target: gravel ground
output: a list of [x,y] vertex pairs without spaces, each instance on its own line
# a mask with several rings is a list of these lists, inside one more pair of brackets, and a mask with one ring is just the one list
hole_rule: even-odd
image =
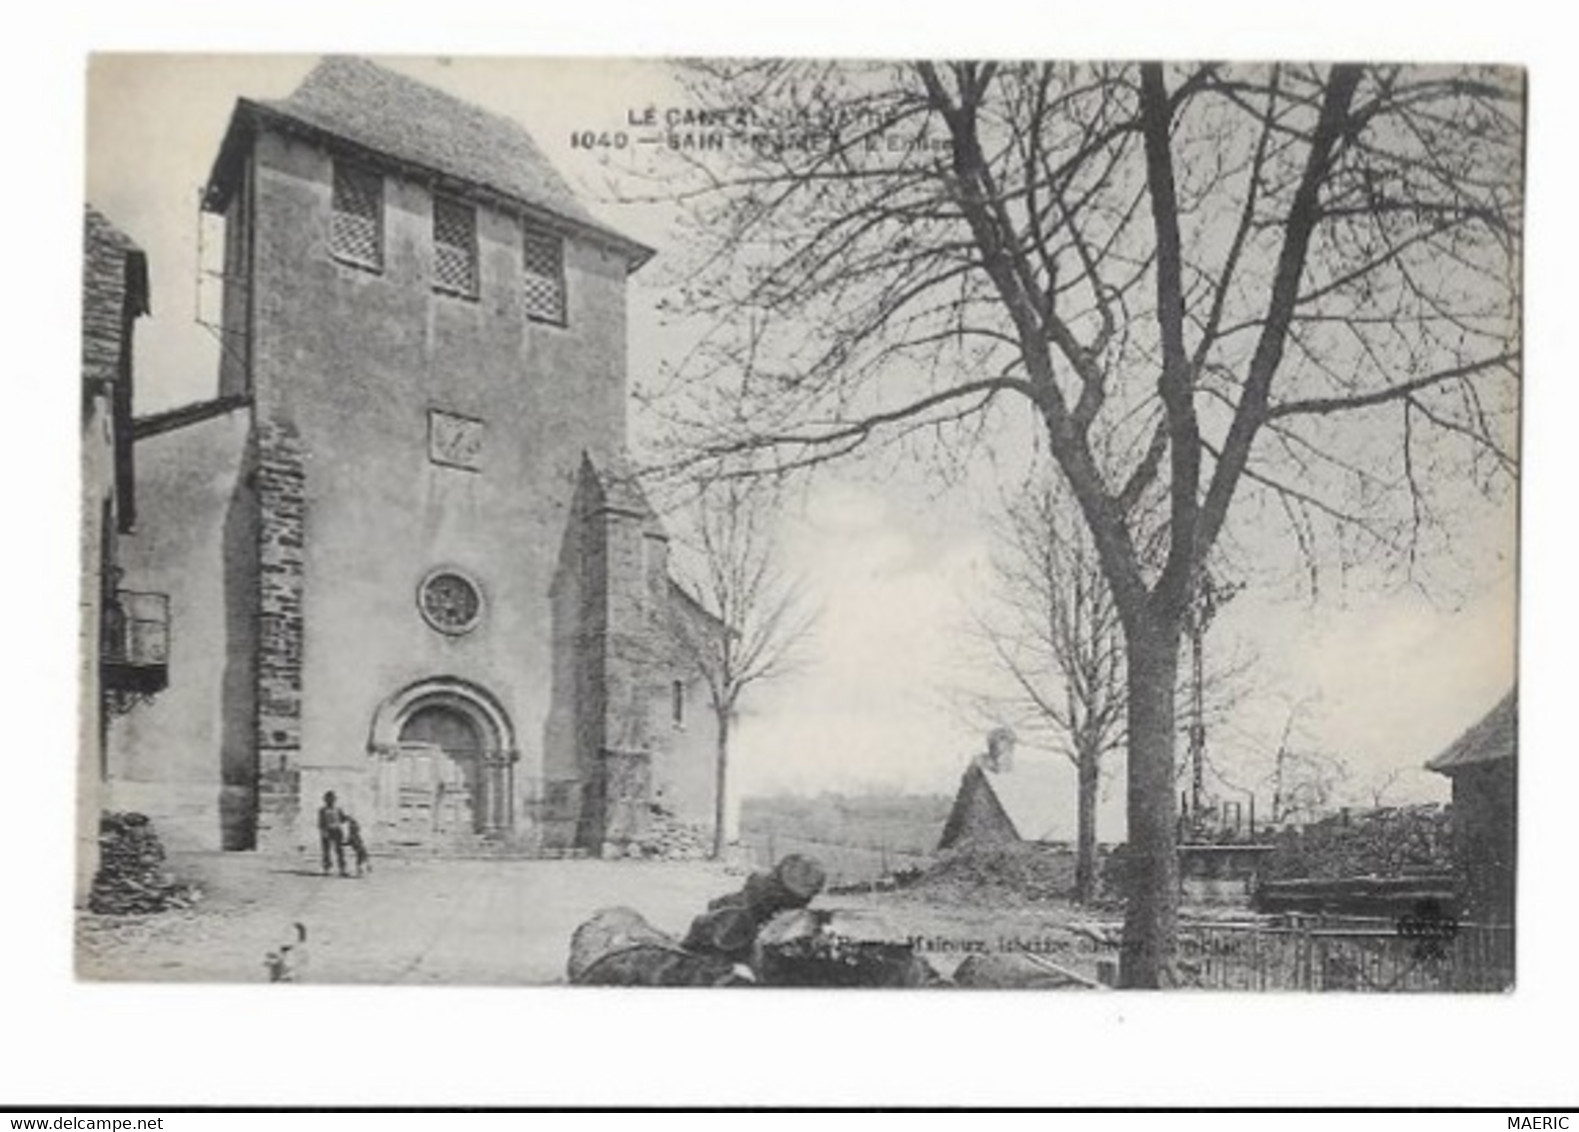
[[295,863],[252,854],[172,854],[168,865],[179,878],[195,881],[205,895],[195,908],[158,915],[111,917],[79,912],[76,929],[78,977],[93,980],[247,982],[264,981],[266,952],[292,938],[294,921],[308,926],[310,957],[306,981],[325,983],[512,985],[562,982],[571,932],[601,906],[624,904],[637,908],[658,928],[681,934],[710,898],[738,886],[740,878],[709,862],[375,859],[373,872],[362,878],[322,877],[307,859]]
[[[170,871],[200,887],[204,896],[194,908],[157,915],[113,917],[78,913],[77,971],[86,980],[180,982],[264,982],[264,955],[292,938],[292,924],[300,920],[309,930],[310,964],[304,980],[317,983],[493,985],[536,985],[564,982],[569,939],[575,928],[602,906],[629,905],[662,930],[680,936],[710,898],[740,887],[742,872],[709,862],[375,859],[372,874],[362,878],[322,877],[309,859],[291,863],[258,854],[171,854]],[[972,951],[1031,950],[1091,977],[1096,958],[1067,927],[1088,916],[1064,902],[1007,905],[963,899],[961,894],[899,892],[818,897],[816,907],[852,909],[873,915],[899,938],[921,937],[920,952],[946,976]]]

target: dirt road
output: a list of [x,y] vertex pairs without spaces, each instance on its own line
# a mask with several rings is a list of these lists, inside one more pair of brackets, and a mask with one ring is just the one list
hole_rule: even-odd
[[568,942],[575,927],[602,906],[630,904],[662,930],[681,933],[710,898],[738,886],[740,878],[711,863],[578,860],[376,860],[372,874],[359,879],[320,876],[305,858],[299,865],[254,854],[172,855],[169,864],[178,877],[195,880],[205,894],[194,909],[155,916],[120,917],[78,916],[78,976],[107,980],[263,982],[265,953],[291,937],[293,921],[307,925],[310,954],[308,980],[315,983],[442,984],[543,984],[563,981]]
[[[199,884],[204,897],[193,909],[154,916],[108,917],[80,914],[77,929],[79,975],[88,979],[179,982],[190,981],[264,982],[266,953],[291,939],[294,921],[307,925],[310,959],[304,982],[325,983],[490,985],[539,985],[564,981],[568,944],[574,929],[600,908],[621,904],[635,908],[656,927],[679,936],[711,898],[739,888],[744,871],[712,863],[579,860],[458,860],[377,858],[371,875],[358,879],[321,876],[308,858],[295,863],[255,854],[173,854],[168,864],[176,875]],[[916,948],[945,976],[973,952],[1023,950],[1051,955],[1090,978],[1095,972],[1093,955],[1070,951],[1069,922],[1085,918],[1063,902],[1017,905],[974,905],[951,892],[821,895],[817,907],[859,910],[878,918],[898,939],[917,938]]]

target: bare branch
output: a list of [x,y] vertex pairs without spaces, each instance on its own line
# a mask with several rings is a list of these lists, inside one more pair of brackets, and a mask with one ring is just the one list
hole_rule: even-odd
[[1362,409],[1408,398],[1414,393],[1495,368],[1515,370],[1520,357],[1518,353],[1506,353],[1493,357],[1470,362],[1382,389],[1346,397],[1312,398],[1287,402],[1269,407],[1264,419],[1268,421],[1301,414],[1327,414]]

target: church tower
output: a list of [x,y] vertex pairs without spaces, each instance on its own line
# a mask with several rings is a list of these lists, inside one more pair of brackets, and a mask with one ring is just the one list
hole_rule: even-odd
[[[193,684],[132,724],[131,746],[188,745],[180,775],[219,773],[222,839],[228,847],[300,847],[315,841],[311,812],[331,789],[385,847],[438,853],[493,844],[525,851],[625,852],[641,842],[650,801],[665,790],[651,770],[705,759],[706,738],[667,718],[675,686],[690,680],[663,639],[670,596],[662,528],[619,464],[626,437],[626,280],[652,252],[591,217],[519,124],[361,59],[327,58],[283,101],[238,101],[202,200],[225,224],[222,360],[213,411],[146,428],[150,445],[168,445],[171,475],[189,475],[194,458],[217,462],[212,500],[167,517],[222,576],[184,611],[224,658],[189,674]],[[155,537],[145,557],[168,568],[173,543]],[[226,437],[205,447],[193,433],[217,427]],[[183,551],[182,578],[206,568]]]

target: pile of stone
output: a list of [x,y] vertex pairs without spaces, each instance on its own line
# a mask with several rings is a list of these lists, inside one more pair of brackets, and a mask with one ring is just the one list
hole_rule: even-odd
[[1443,805],[1428,804],[1341,812],[1297,829],[1284,830],[1278,837],[1266,871],[1270,879],[1320,878],[1331,879],[1361,876],[1429,875],[1450,872],[1453,867],[1451,814]]
[[113,915],[148,914],[189,907],[199,898],[197,890],[174,879],[166,869],[164,849],[147,815],[131,812],[106,812],[101,817],[99,841],[100,863],[89,895],[89,909],[95,913]]
[[710,858],[712,849],[711,838],[706,829],[683,821],[667,809],[654,805],[651,809],[648,837],[643,842],[643,855],[651,858],[669,860],[704,860]]
[[588,985],[703,986],[757,985],[778,986],[914,986],[938,981],[937,976],[909,943],[864,917],[839,911],[809,908],[811,900],[822,891],[827,876],[818,862],[797,854],[781,859],[771,872],[751,874],[739,890],[716,898],[693,921],[685,937],[678,939],[657,930],[632,908],[603,909],[577,929],[571,941],[568,975],[572,983]]
[[1073,894],[1075,877],[1075,856],[1066,850],[1032,844],[982,844],[967,841],[944,853],[908,885],[931,899],[946,903],[983,904],[998,907],[1008,904],[1052,902],[1069,898]]

